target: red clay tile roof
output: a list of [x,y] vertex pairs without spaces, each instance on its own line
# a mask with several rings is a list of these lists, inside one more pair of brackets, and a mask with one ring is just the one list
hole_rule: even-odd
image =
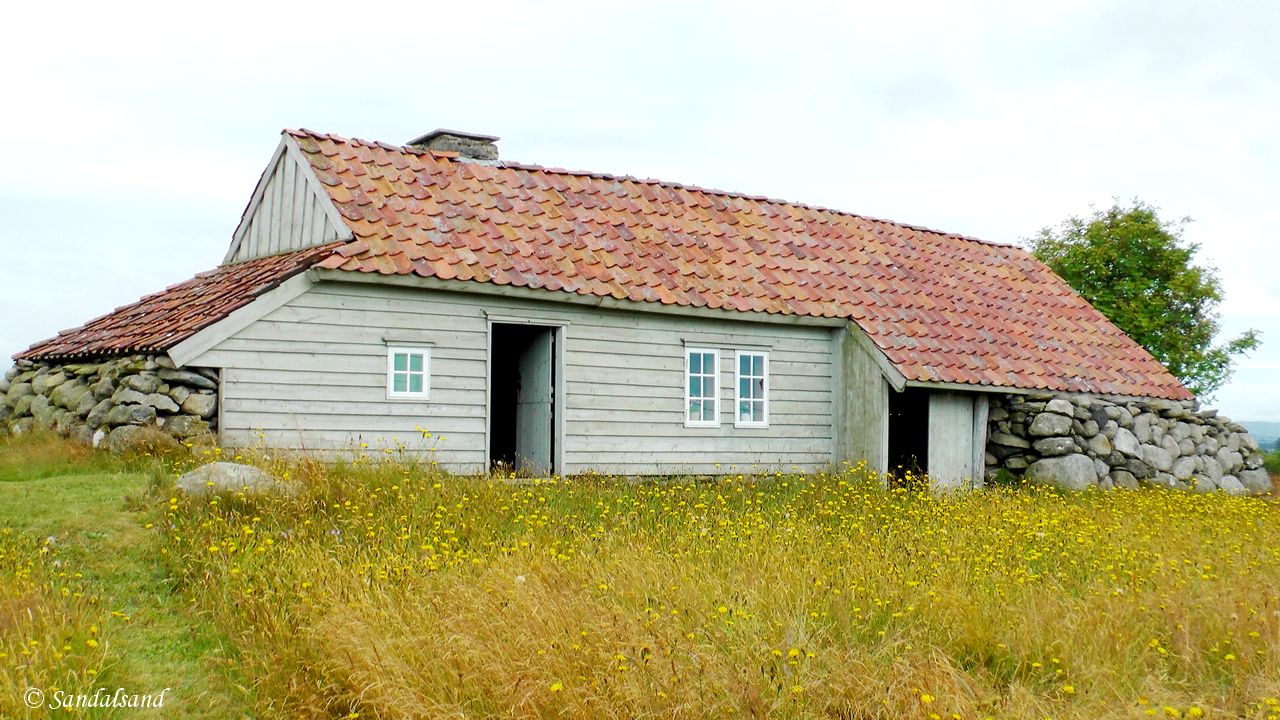
[[355,236],[349,243],[221,268],[36,346],[16,357],[54,357],[167,349],[306,265],[355,272],[408,275],[485,282],[637,301],[762,313],[853,319],[908,380],[1181,399],[1192,397],[1168,371],[1038,261],[1019,248],[806,205],[663,182],[510,163],[461,162],[455,154],[400,147],[302,131],[289,131]]
[[827,209],[670,183],[501,162],[494,164],[460,161],[447,154],[290,130],[356,238],[317,265],[331,269],[479,281],[647,302],[752,312],[852,318],[908,380],[1003,386],[1183,399],[1192,397],[1164,367],[1068,287],[1060,278],[1022,249]]
[[334,245],[256,259],[235,265],[223,266],[166,289],[39,343],[16,355],[15,359],[55,360],[165,351],[267,292],[289,277],[307,269],[319,258],[332,252]]

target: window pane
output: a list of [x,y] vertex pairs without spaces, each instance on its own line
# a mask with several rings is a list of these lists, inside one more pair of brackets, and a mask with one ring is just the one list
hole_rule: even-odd
[[739,420],[746,420],[750,418],[751,414],[751,402],[747,400],[743,400],[739,402],[738,415]]
[[423,372],[423,366],[424,356],[421,354],[411,354],[409,357],[410,364],[409,365],[409,369],[415,372]]
[[702,358],[701,365],[703,375],[712,375],[715,371],[715,364],[713,355],[710,353],[701,353]]
[[694,376],[689,378],[689,397],[694,398],[701,397],[702,381],[700,377]]
[[750,380],[744,377],[739,379],[739,395],[743,398],[751,398],[750,389]]
[[421,374],[411,374],[409,377],[409,390],[413,393],[421,393],[423,390],[423,382],[424,376]]
[[395,353],[393,357],[393,369],[396,371],[404,371],[408,369],[408,358],[407,354],[401,353]]
[[749,374],[751,371],[751,356],[747,355],[741,355],[739,358],[739,374]]
[[691,374],[697,374],[701,372],[702,363],[701,362],[702,355],[699,353],[690,353],[689,358],[689,368]]
[[758,399],[762,400],[764,397],[764,388],[765,380],[761,377],[752,381],[753,388],[751,397],[754,399]]
[[694,400],[690,400],[689,407],[689,418],[692,420],[699,420],[701,417],[702,400]]
[[715,402],[709,400],[703,402],[702,411],[702,420],[707,421],[715,421]]
[[393,379],[392,390],[397,393],[406,392],[407,388],[407,375],[400,373],[393,373]]
[[764,368],[765,359],[763,355],[755,355],[753,362],[753,374],[757,376],[763,377],[765,373]]
[[751,416],[753,422],[764,422],[764,406],[763,401],[760,401],[752,403],[752,409]]

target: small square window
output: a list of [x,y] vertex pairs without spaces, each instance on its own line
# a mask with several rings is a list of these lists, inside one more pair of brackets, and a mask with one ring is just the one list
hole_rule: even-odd
[[422,348],[388,347],[387,394],[389,398],[403,398],[424,399],[428,398],[429,380],[429,350]]
[[748,351],[737,351],[737,367],[735,427],[768,427],[768,353]]

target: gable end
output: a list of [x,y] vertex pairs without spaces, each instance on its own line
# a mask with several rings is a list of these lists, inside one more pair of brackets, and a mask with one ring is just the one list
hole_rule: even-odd
[[352,234],[291,136],[284,134],[258,183],[235,232],[223,264],[230,264],[353,238]]

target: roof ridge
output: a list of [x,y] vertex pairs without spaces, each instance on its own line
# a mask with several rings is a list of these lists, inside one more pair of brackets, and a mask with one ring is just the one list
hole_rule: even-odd
[[[1022,250],[1018,244],[990,240],[915,224],[875,217],[846,210],[768,196],[704,187],[681,182],[587,170],[574,170],[499,159],[494,167],[617,181],[627,181],[640,184],[781,205],[819,212],[824,212],[871,222],[989,246]],[[448,153],[404,145],[394,145],[383,142],[353,138],[301,128],[297,130],[287,129],[283,131],[295,136],[307,136],[318,139],[362,145],[367,147],[399,151],[417,155],[427,155],[459,162],[468,162],[455,152]]]

